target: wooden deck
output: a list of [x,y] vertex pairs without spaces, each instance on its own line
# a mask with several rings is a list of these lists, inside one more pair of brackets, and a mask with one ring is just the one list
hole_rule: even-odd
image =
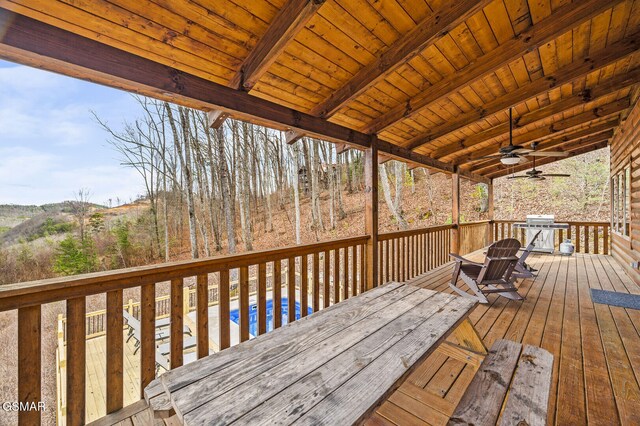
[[[490,305],[479,305],[469,317],[489,348],[496,339],[503,338],[543,347],[555,356],[552,390],[549,411],[549,424],[567,425],[596,424],[640,424],[640,311],[592,303],[590,288],[640,294],[640,288],[632,282],[617,262],[611,256],[579,254],[571,257],[540,255],[530,257],[532,265],[539,270],[538,278],[519,283],[521,294],[527,296],[524,302],[516,302],[494,296],[490,297]],[[370,422],[374,424],[420,425],[432,424],[436,425],[445,424],[474,375],[473,367],[436,353],[428,358],[378,410]],[[415,285],[447,292],[452,266],[447,264],[412,280]]]
[[[640,424],[640,311],[596,304],[591,301],[590,288],[640,294],[640,287],[636,286],[611,256],[578,254],[571,257],[536,255],[530,257],[531,265],[539,269],[538,278],[519,283],[521,294],[527,297],[522,303],[491,296],[489,305],[479,305],[471,314],[470,318],[488,347],[501,338],[543,347],[551,352],[555,359],[549,411],[549,424],[568,425],[597,424],[612,424],[635,425]],[[395,392],[376,411],[366,424],[373,425],[445,425],[475,373],[473,367],[436,352],[424,361]],[[410,283],[439,291],[450,292],[448,285],[453,264],[446,264],[414,279]],[[120,416],[100,419],[99,425],[120,423],[124,409]],[[142,402],[128,416],[145,409]]]

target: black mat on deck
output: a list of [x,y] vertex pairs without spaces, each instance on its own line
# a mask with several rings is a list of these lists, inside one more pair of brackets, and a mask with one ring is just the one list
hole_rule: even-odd
[[611,305],[620,307],[640,310],[640,295],[636,295],[624,293],[595,289],[591,289],[591,294],[593,302],[596,303]]

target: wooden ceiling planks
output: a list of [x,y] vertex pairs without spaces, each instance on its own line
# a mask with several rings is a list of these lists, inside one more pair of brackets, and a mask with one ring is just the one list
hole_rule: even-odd
[[[640,63],[638,32],[640,28],[640,0],[563,0],[498,0],[449,2],[444,0],[139,0],[0,0],[1,7],[198,77],[230,87],[244,87],[253,96],[307,114],[330,117],[331,122],[350,129],[367,131],[378,134],[378,139],[404,148],[403,155],[410,152],[456,163],[495,142],[487,136],[503,138],[508,107],[513,106],[516,117],[541,117],[557,108],[581,105],[580,94],[586,88],[593,89],[607,81],[625,80],[632,86]],[[25,62],[34,60],[14,51],[11,56]],[[569,113],[553,115],[553,121],[571,118]]]

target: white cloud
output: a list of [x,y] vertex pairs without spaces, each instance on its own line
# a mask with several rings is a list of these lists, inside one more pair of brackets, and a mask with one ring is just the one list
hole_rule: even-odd
[[93,119],[90,110],[95,110],[98,115],[117,129],[124,120],[133,121],[141,109],[127,93],[24,66],[9,66],[1,62],[0,71],[0,203],[37,204],[62,201],[73,197],[73,193],[80,188],[89,188],[93,194],[92,201],[101,204],[110,198],[127,200],[143,192],[141,179],[134,170],[122,168],[117,159],[117,153],[108,146],[106,133]]

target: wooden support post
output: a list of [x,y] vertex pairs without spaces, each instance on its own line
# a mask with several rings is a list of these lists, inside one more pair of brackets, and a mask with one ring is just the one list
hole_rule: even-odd
[[371,140],[371,147],[365,151],[364,177],[365,207],[365,232],[369,237],[366,248],[366,253],[365,260],[367,267],[366,280],[365,289],[370,289],[377,285],[378,281],[378,260],[377,256],[378,234],[378,154],[377,139],[374,135]]
[[494,216],[494,189],[493,178],[487,186],[488,200],[488,218],[489,222],[487,239],[486,241],[487,245],[493,244],[494,236],[493,229],[495,217]]
[[177,278],[172,280],[171,279],[170,297],[171,302],[170,323],[170,343],[171,347],[170,358],[170,367],[173,369],[183,365],[183,323],[183,307],[184,303],[183,298],[183,278]]
[[141,315],[140,319],[141,325],[141,336],[140,349],[141,353],[140,360],[140,378],[141,384],[140,386],[141,398],[144,398],[144,390],[149,383],[155,379],[156,353],[155,338],[155,319],[156,315],[155,296],[155,283],[150,283],[141,285]]
[[199,359],[209,355],[209,347],[208,302],[208,274],[197,275],[196,294],[196,305],[197,343],[197,351]]
[[79,297],[67,300],[67,412],[67,425],[85,425],[85,409],[86,375],[85,371],[86,363],[86,300],[84,296]]
[[452,224],[453,226],[452,231],[451,246],[450,248],[452,253],[459,253],[460,247],[460,232],[459,228],[460,216],[460,176],[457,172],[452,175]]
[[[41,305],[36,305],[18,309],[18,401],[22,403],[35,403],[37,404],[41,402]],[[23,410],[18,413],[18,425],[40,425],[41,421],[40,410]]]
[[124,372],[123,367],[124,363],[123,346],[123,289],[119,289],[107,292],[107,317],[106,340],[107,366],[106,364],[106,410],[107,414],[120,410],[123,406],[123,376]]

